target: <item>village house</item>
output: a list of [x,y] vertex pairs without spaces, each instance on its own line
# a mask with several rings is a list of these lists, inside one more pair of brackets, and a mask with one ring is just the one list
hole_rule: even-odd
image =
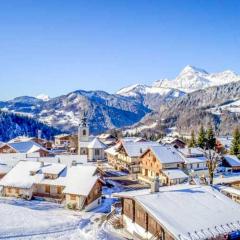
[[55,146],[62,147],[60,146],[65,147],[66,147],[70,144],[70,140],[71,136],[70,134],[61,134],[54,136],[54,142]]
[[218,137],[216,140],[216,148],[217,152],[221,152],[221,153],[225,151],[225,153],[230,151],[231,145],[233,139],[234,138],[230,136],[227,136],[223,137]]
[[108,133],[102,133],[104,134],[100,134],[98,137],[99,140],[107,146],[109,147],[115,145],[117,141],[117,139],[112,135]]
[[51,154],[48,150],[37,143],[33,141],[29,141],[23,142],[25,141],[22,141],[18,142],[14,142],[6,143],[0,147],[0,154],[19,153],[23,153],[27,154],[38,153],[41,157],[48,156]]
[[197,148],[179,148],[177,151],[183,159],[184,161],[184,169],[186,170],[187,174],[191,174],[192,177],[198,176],[199,177],[207,177],[208,175],[207,159],[203,151],[203,149]]
[[184,184],[158,188],[156,184],[150,192],[149,189],[117,193],[113,195],[121,199],[122,207],[122,211],[121,220],[125,229],[135,238],[146,239],[178,240],[209,239],[217,240],[232,239],[231,236],[239,234],[240,226],[240,210],[239,205],[228,198],[215,189],[209,186],[191,185]]
[[150,147],[140,155],[140,165],[141,171],[138,177],[139,180],[144,182],[151,183],[155,177],[159,177],[162,184],[165,185],[170,185],[175,184],[182,183],[188,179],[188,177],[182,170],[184,166],[184,161],[175,148],[171,146],[163,145],[154,146]]
[[176,148],[184,148],[186,147],[186,143],[182,140],[178,138],[169,136],[165,137],[161,139],[160,139],[156,142],[163,144],[170,145]]
[[[139,158],[143,152],[147,149],[152,146],[158,146],[159,144],[155,142],[147,141],[136,141],[138,142],[122,139],[116,146],[111,148],[111,149],[106,151],[108,158],[109,164],[113,165],[116,169],[121,170],[126,170],[130,172],[131,173],[138,173],[140,170],[140,160]],[[114,154],[116,150],[117,154]]]
[[222,163],[222,166],[227,168],[234,172],[240,172],[240,161],[237,156],[233,155],[224,155]]
[[18,197],[26,199],[38,198],[61,203],[64,202],[65,206],[72,209],[83,210],[81,209],[90,210],[101,204],[101,195],[102,183],[97,175],[97,167],[90,165],[75,165],[68,167],[66,165],[57,163],[51,163],[36,161],[19,161],[17,165],[8,172],[0,181],[0,185],[2,188],[2,195],[9,197]]
[[12,139],[7,143],[12,143],[25,142],[32,141],[40,145],[48,150],[51,150],[53,145],[54,144],[50,141],[45,139],[43,139],[39,137],[31,137],[23,136],[19,136],[17,137]]

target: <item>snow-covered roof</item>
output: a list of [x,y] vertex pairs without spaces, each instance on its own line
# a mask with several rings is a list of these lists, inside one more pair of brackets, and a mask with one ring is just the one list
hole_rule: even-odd
[[81,148],[88,148],[88,146],[90,142],[86,141],[80,141],[79,144]]
[[60,135],[55,135],[54,138],[62,138],[70,136],[70,134],[58,134]]
[[214,184],[228,184],[236,182],[240,182],[240,174],[238,173],[235,174],[231,173],[233,174],[223,175],[215,176],[214,179]]
[[146,140],[140,137],[125,137],[121,139],[121,142],[145,142]]
[[88,148],[99,149],[105,149],[106,147],[105,143],[104,145],[97,137],[95,138],[88,144]]
[[221,185],[216,185],[215,187],[221,192],[223,192],[235,195],[240,196],[240,189],[239,189],[232,187]]
[[6,175],[0,180],[0,184],[1,186],[14,187],[27,189],[31,188],[33,184],[37,181],[40,181],[43,177],[43,175],[39,175],[37,174],[32,176],[30,173],[31,171],[35,171],[39,169],[41,165],[41,163],[36,161],[35,162],[31,161],[19,161],[16,166],[9,171],[7,175]]
[[168,170],[164,170],[162,171],[164,174],[165,175],[171,180],[178,179],[187,179],[188,177],[189,176],[185,174],[182,170],[178,169],[170,169]]
[[42,173],[47,174],[52,174],[56,175],[55,174],[59,175],[66,167],[66,165],[57,163],[44,163],[44,166],[42,167],[41,168]]
[[0,175],[8,173],[11,169],[11,166],[10,166],[6,164],[1,164],[0,162]]
[[[52,163],[44,163],[42,166],[42,162],[36,161],[19,161],[17,165],[8,172],[0,181],[0,186],[14,187],[19,188],[27,189],[31,188],[35,184],[44,184],[61,186],[65,187],[63,193],[75,194],[78,195],[87,196],[98,179],[98,176],[94,173],[96,173],[97,167],[93,165],[79,165],[70,167],[66,167],[64,164]],[[44,177],[44,173],[55,174],[59,177],[53,179]]]
[[231,145],[233,138],[231,137],[226,136],[228,137],[218,137],[217,140],[221,142],[227,150],[228,149],[229,149]]
[[184,156],[187,157],[199,157],[204,156],[203,150],[202,150],[198,148],[181,148],[177,150]]
[[175,148],[171,146],[160,145],[158,146],[152,146],[150,149],[158,160],[159,161],[162,163],[166,164],[169,163],[183,163],[184,161]]
[[92,189],[94,185],[98,179],[98,175],[95,175],[97,169],[96,166],[88,165],[81,165],[77,166],[73,166],[69,168],[68,167],[67,176],[66,187],[62,193],[79,195],[83,196],[87,196]]
[[224,158],[228,163],[231,167],[240,167],[240,161],[237,156],[233,155],[224,155]]
[[153,146],[159,146],[159,144],[155,142],[134,142],[128,141],[126,142],[122,142],[122,145],[126,152],[129,157],[138,157],[142,155],[147,149]]
[[185,161],[186,164],[202,163],[203,163],[207,162],[207,158],[203,156],[204,157],[183,157]]
[[44,150],[44,151],[48,152],[48,150],[40,145],[33,141],[24,141],[26,142],[22,141],[24,142],[18,142],[8,143],[7,145],[14,149],[19,153],[33,153],[40,150]]
[[109,148],[108,148],[105,150],[104,151],[105,153],[115,156],[118,154],[116,147],[117,146],[113,146]]
[[[232,232],[240,229],[240,209],[238,204],[222,194],[217,190],[209,186],[189,185],[176,185],[168,187],[160,187],[160,193],[147,194],[131,196],[153,217],[176,239],[181,240],[204,239],[209,239],[215,236],[215,238],[221,234]],[[124,192],[125,196],[127,197],[128,192]]]

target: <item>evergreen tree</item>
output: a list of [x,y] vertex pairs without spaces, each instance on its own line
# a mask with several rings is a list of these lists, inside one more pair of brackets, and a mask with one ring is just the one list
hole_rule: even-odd
[[204,127],[201,125],[198,136],[197,144],[198,146],[199,147],[204,149],[206,146],[206,133]]
[[196,145],[195,134],[193,129],[191,132],[191,138],[188,146],[191,147],[195,147]]
[[238,155],[236,156],[240,155],[240,133],[239,128],[236,128],[233,133],[233,138],[231,147],[230,152],[233,155]]
[[209,149],[214,149],[216,144],[216,140],[214,132],[212,126],[210,125],[207,131],[206,136],[206,147]]

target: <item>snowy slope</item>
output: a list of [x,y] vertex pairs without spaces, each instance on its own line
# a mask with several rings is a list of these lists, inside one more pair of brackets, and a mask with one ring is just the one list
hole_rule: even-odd
[[208,111],[214,114],[219,115],[223,113],[225,111],[227,111],[233,113],[240,113],[240,99],[239,99],[235,101],[232,101],[232,102],[219,106],[217,106],[213,108],[208,109]]
[[48,95],[44,94],[39,94],[39,95],[35,97],[38,99],[44,101],[49,101],[50,99],[50,97]]
[[175,88],[182,91],[187,92],[191,92],[212,86],[216,86],[221,85],[232,82],[240,81],[240,75],[238,75],[232,71],[228,70],[222,72],[216,73],[209,73],[205,70],[189,65],[185,67],[175,79],[169,80],[167,79],[155,81],[153,84],[154,87],[158,87]]

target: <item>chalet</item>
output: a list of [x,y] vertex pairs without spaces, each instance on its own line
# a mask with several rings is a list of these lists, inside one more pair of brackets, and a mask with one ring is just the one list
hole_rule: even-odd
[[230,186],[226,185],[216,185],[215,187],[222,193],[233,200],[234,201],[240,204],[240,188]]
[[162,138],[164,139],[160,139],[156,142],[158,142],[162,144],[170,145],[176,148],[184,148],[186,147],[186,143],[182,140],[178,138],[174,137],[167,136],[167,137]]
[[68,167],[66,165],[57,163],[51,163],[35,161],[19,161],[17,165],[8,172],[0,181],[0,186],[3,188],[2,193],[3,196],[14,197],[20,197],[25,199],[40,198],[51,201],[62,202],[64,201],[65,205],[69,208],[82,210],[83,209],[89,210],[97,206],[101,203],[101,183],[96,174],[97,167],[89,165],[79,165]]
[[7,143],[1,146],[0,149],[0,153],[4,153],[2,154],[9,153],[23,153],[28,154],[35,153],[39,153],[41,157],[47,156],[51,153],[48,150],[35,142],[31,141],[27,141],[25,142],[19,142]]
[[140,164],[141,172],[138,176],[139,180],[146,182],[151,183],[155,177],[159,177],[163,185],[169,185],[183,182],[187,179],[187,175],[182,171],[184,165],[184,161],[175,148],[171,146],[159,145],[157,146],[153,146],[149,148],[141,154],[140,159]]
[[54,139],[54,142],[55,146],[68,146],[70,144],[70,140],[71,136],[70,134],[61,134],[54,136],[55,141]]
[[39,137],[31,137],[23,136],[19,136],[17,137],[12,139],[7,143],[14,143],[23,142],[27,142],[31,141],[36,143],[49,150],[53,149],[52,148],[52,142],[45,139],[43,139]]
[[107,146],[109,147],[115,145],[117,141],[117,140],[113,135],[106,133],[104,133],[100,135],[99,134],[98,139]]
[[218,152],[220,152],[224,151],[229,152],[230,150],[231,145],[233,138],[229,136],[225,136],[227,137],[218,137],[216,140],[216,148]]
[[233,239],[232,236],[239,234],[240,226],[240,210],[239,205],[228,198],[215,189],[209,186],[189,185],[177,185],[158,188],[156,192],[151,192],[147,189],[134,191],[125,192],[114,194],[114,196],[120,198],[122,203],[122,212],[121,219],[124,227],[134,238],[147,239],[177,240],[210,239],[216,240]]
[[240,159],[238,159],[238,157],[234,155],[224,155],[223,160],[223,166],[229,168],[234,172],[240,172]]
[[[116,160],[114,163],[114,167],[118,169],[123,170],[123,169],[128,171],[131,173],[138,173],[140,170],[140,158],[139,158],[143,152],[147,149],[152,146],[158,146],[159,144],[155,142],[142,141],[138,142],[126,141],[121,141],[119,145],[118,143],[117,150],[117,155],[115,156]],[[109,163],[113,162],[114,161],[109,161]]]
[[177,151],[183,159],[184,161],[184,167],[187,173],[192,175],[193,176],[204,177],[208,176],[207,159],[202,149],[198,148],[179,148]]
[[117,146],[114,146],[107,148],[105,151],[106,156],[109,164],[112,166],[114,166],[117,170],[117,157],[118,153],[117,150]]

